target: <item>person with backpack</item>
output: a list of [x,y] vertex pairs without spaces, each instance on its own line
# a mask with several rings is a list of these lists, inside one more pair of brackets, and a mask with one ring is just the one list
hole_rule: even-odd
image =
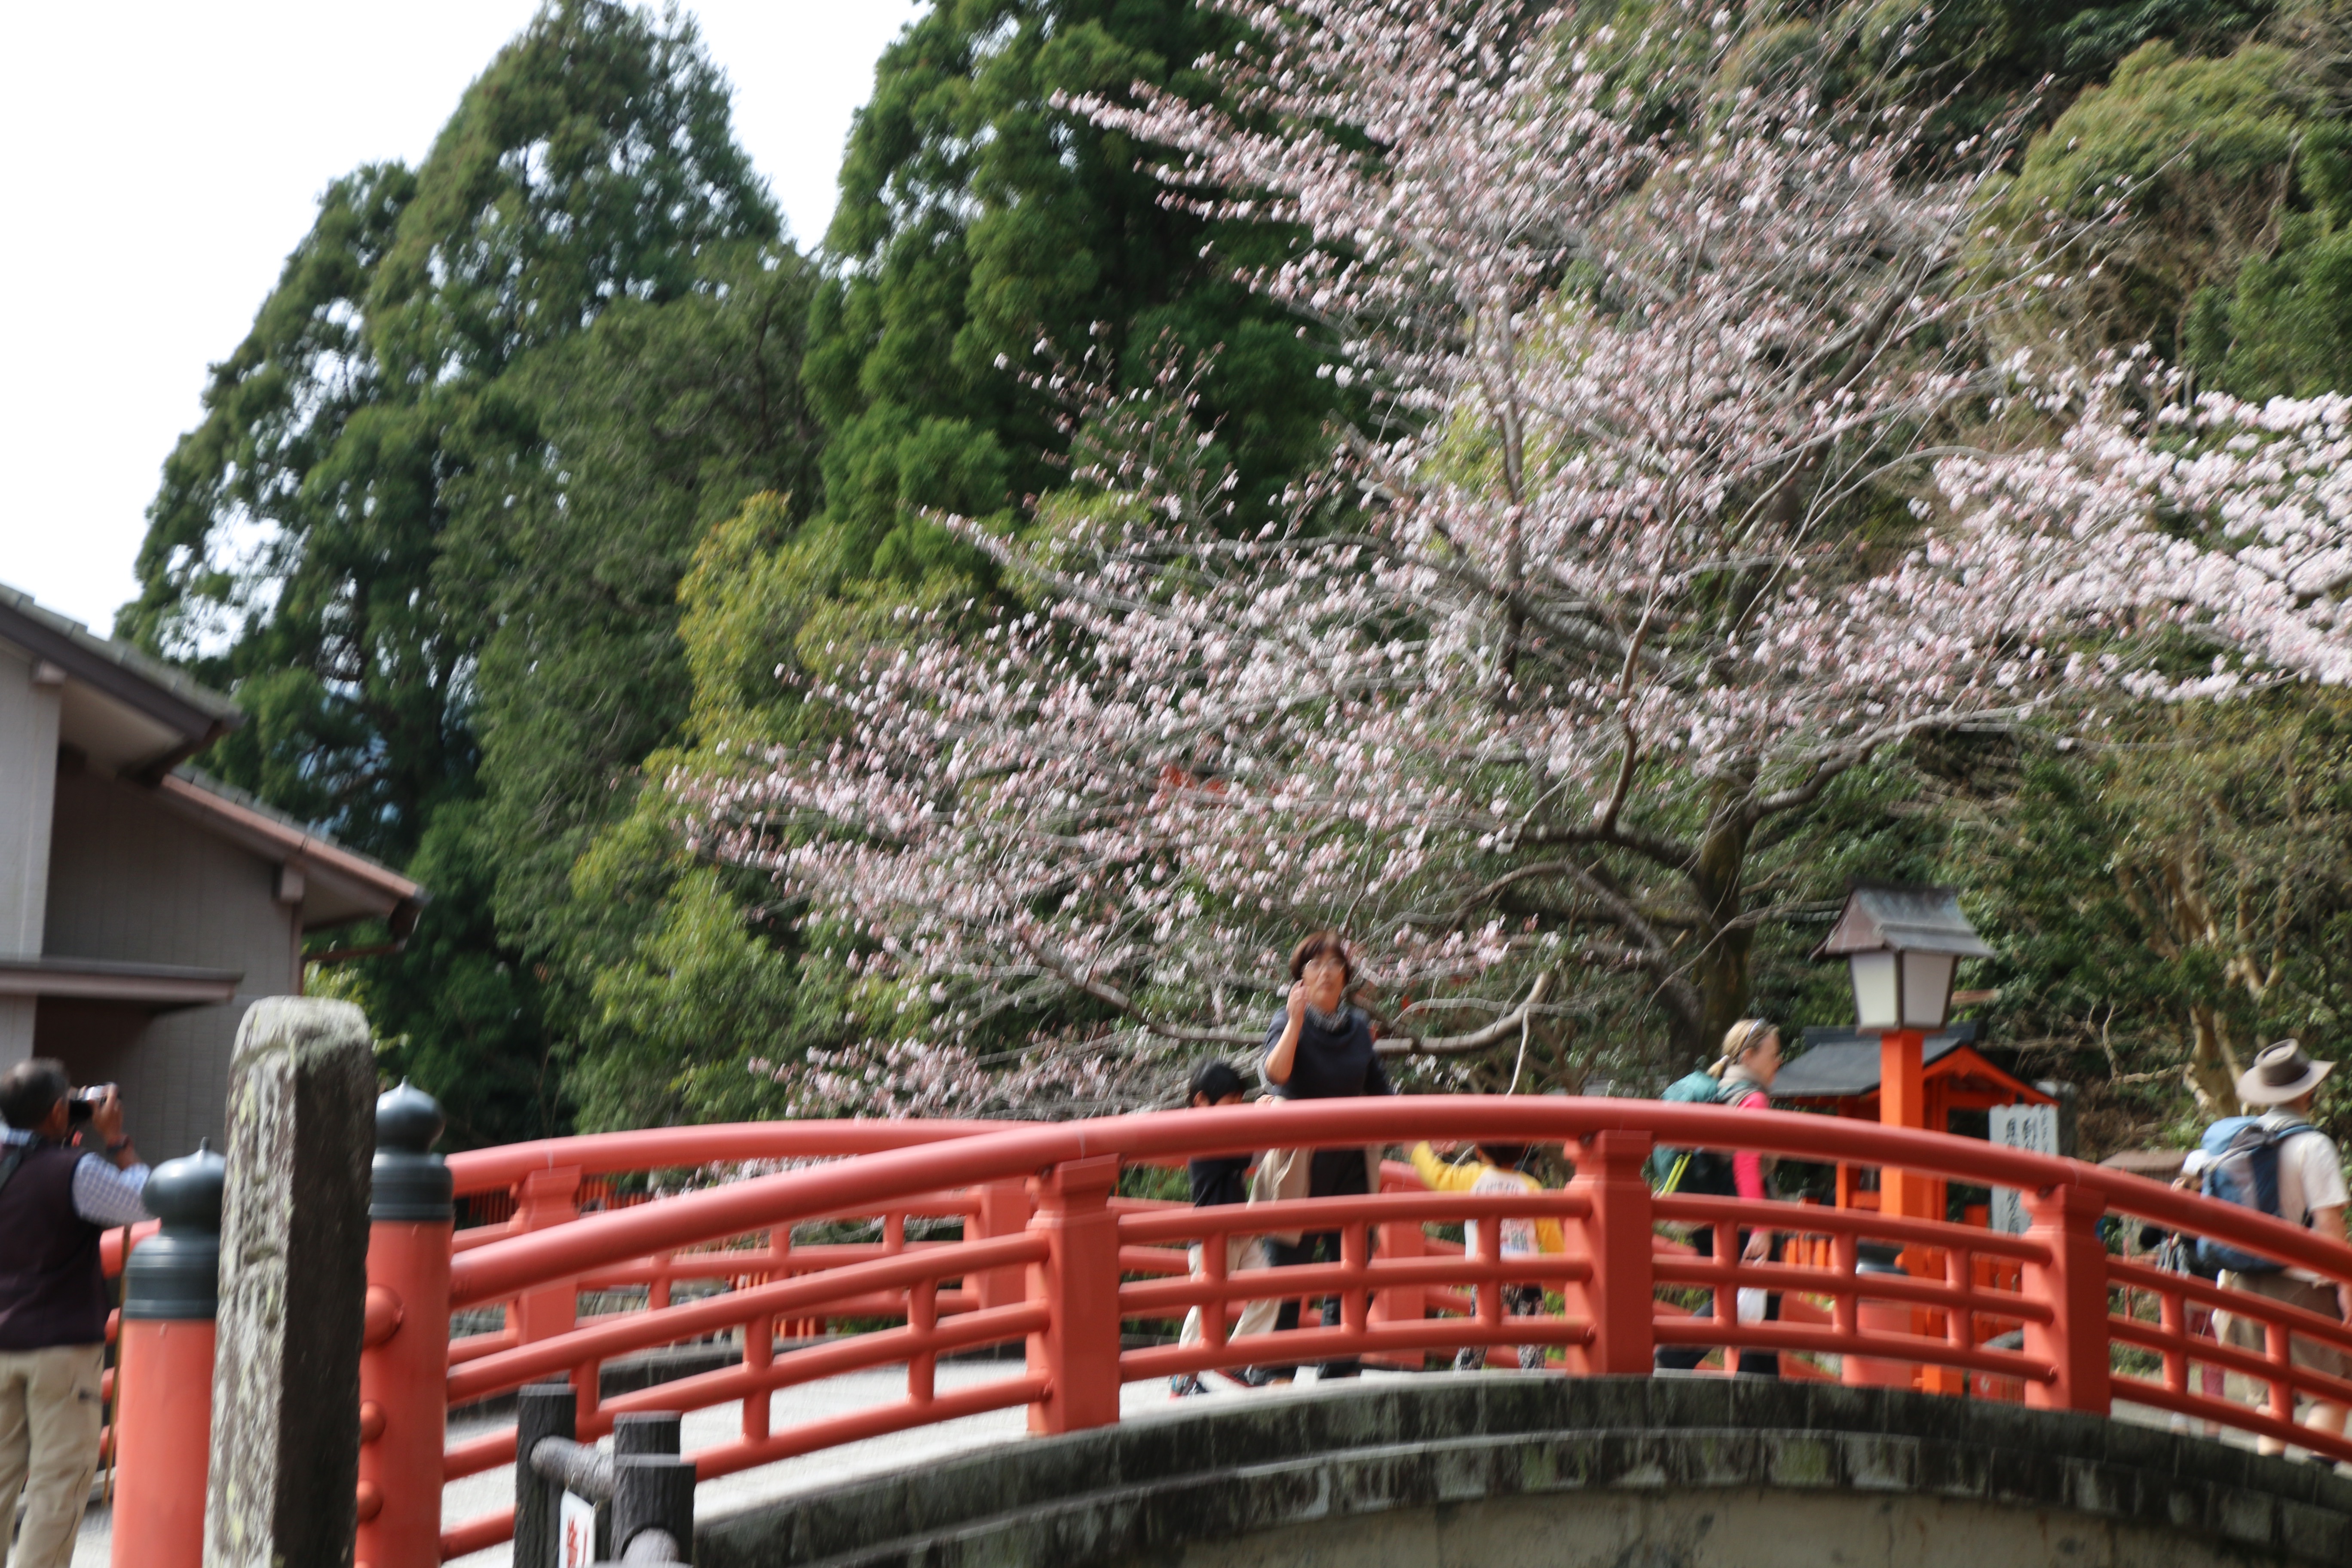
[[[1716,1103],[1745,1110],[1769,1110],[1769,1089],[1782,1058],[1778,1029],[1764,1019],[1748,1018],[1734,1024],[1725,1037],[1722,1056],[1706,1068],[1691,1073],[1670,1087],[1661,1098],[1668,1101]],[[1653,1153],[1653,1174],[1660,1195],[1676,1193],[1760,1199],[1769,1197],[1769,1174],[1762,1156],[1754,1151],[1683,1150],[1661,1147]],[[1659,1370],[1695,1371],[1712,1347],[1678,1345],[1658,1347],[1654,1363]],[[1741,1230],[1742,1258],[1750,1262],[1779,1258],[1780,1239],[1776,1232],[1759,1228]],[[1737,1357],[1737,1371],[1745,1375],[1780,1376],[1777,1352],[1742,1348]],[[1712,1259],[1716,1239],[1713,1226],[1701,1226],[1692,1239],[1698,1256]],[[1777,1293],[1765,1296],[1763,1320],[1778,1321],[1780,1302]],[[1698,1309],[1701,1316],[1712,1310],[1711,1302]]]
[[[2336,1064],[2311,1058],[2297,1040],[2284,1039],[2263,1048],[2235,1083],[2240,1101],[2261,1111],[2216,1122],[2202,1140],[2203,1194],[2265,1212],[2345,1246],[2347,1192],[2337,1146],[2307,1120],[2315,1092]],[[2219,1266],[2221,1285],[2342,1321],[2352,1320],[2352,1287],[2206,1238],[2197,1247],[2202,1259]],[[2290,1334],[2291,1363],[2339,1378],[2352,1377],[2352,1356],[2335,1346]],[[2225,1342],[2258,1352],[2266,1351],[2266,1325],[2260,1320],[2221,1311]],[[2300,1425],[2342,1436],[2348,1410],[2343,1404],[2314,1399],[2297,1415]],[[2259,1441],[2264,1453],[2283,1453],[2285,1444],[2268,1436]],[[2352,1271],[2352,1250],[2347,1250],[2344,1266]]]

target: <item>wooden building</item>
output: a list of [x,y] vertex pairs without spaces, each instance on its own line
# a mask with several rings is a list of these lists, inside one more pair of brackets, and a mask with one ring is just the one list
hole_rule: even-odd
[[221,1132],[230,1052],[243,1009],[257,997],[300,992],[305,935],[365,920],[385,920],[398,940],[412,927],[425,896],[415,882],[203,775],[191,762],[243,720],[232,702],[173,670],[0,586],[0,1068],[36,1054],[61,1058],[78,1083],[120,1082],[132,1133],[150,1158],[173,1157]]
[[[1874,1121],[1881,1120],[1880,1091],[1882,1056],[1879,1035],[1844,1027],[1806,1027],[1804,1051],[1787,1061],[1777,1075],[1770,1094],[1778,1106],[1829,1111],[1843,1117]],[[2053,1098],[2000,1068],[1977,1049],[1978,1026],[1972,1020],[1956,1022],[1925,1038],[1921,1053],[1926,1128],[1951,1132],[1953,1113],[2025,1104],[2053,1105]],[[1864,1178],[1853,1166],[1838,1166],[1836,1204],[1842,1207],[1876,1207],[1876,1194],[1861,1184]],[[1938,1192],[1935,1212],[1943,1212]]]

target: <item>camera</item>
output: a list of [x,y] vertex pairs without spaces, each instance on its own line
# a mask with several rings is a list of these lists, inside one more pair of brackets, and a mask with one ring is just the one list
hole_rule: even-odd
[[69,1125],[86,1124],[92,1120],[97,1107],[110,1094],[116,1090],[117,1085],[110,1083],[73,1089],[69,1092],[67,1103]]

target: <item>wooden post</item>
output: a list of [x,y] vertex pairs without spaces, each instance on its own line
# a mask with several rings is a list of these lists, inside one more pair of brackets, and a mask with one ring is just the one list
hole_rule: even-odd
[[242,1020],[232,1057],[221,1251],[221,1284],[206,1509],[204,1568],[341,1568],[352,1563],[357,1506],[361,1347],[367,1279],[369,1163],[374,1146],[374,1064],[368,1024],[357,1006],[326,999],[278,997],[256,1002]]
[[2021,1194],[2031,1220],[2027,1236],[2050,1248],[2048,1264],[2026,1262],[2021,1270],[2021,1293],[2029,1299],[2049,1303],[2054,1316],[2047,1325],[2030,1321],[2023,1325],[2023,1350],[2028,1356],[2053,1365],[2057,1374],[2050,1384],[2028,1380],[2025,1402],[2030,1405],[2110,1415],[2111,1400],[2107,1253],[2096,1228],[2105,1210],[2103,1195],[2091,1189],[2068,1184]]
[[[574,1221],[579,1217],[578,1194],[583,1173],[579,1166],[531,1171],[519,1185],[517,1223],[520,1230],[535,1231]],[[577,1327],[577,1286],[567,1280],[523,1293],[509,1310],[509,1321],[524,1344],[568,1333]]]
[[530,1458],[540,1443],[549,1437],[575,1438],[573,1392],[567,1382],[543,1382],[526,1385],[518,1391],[517,1456],[514,1469],[516,1509],[511,1560],[512,1568],[557,1568],[560,1559],[559,1488],[537,1473]]
[[1049,1248],[1047,1258],[1029,1267],[1029,1297],[1047,1304],[1049,1322],[1028,1338],[1027,1368],[1049,1380],[1047,1390],[1028,1410],[1031,1432],[1060,1433],[1116,1423],[1119,1414],[1120,1321],[1117,1296],[1119,1279],[1117,1216],[1107,1205],[1121,1163],[1114,1154],[1065,1162],[1031,1182],[1036,1211],[1029,1227],[1045,1234]]
[[163,1223],[160,1231],[136,1248],[125,1265],[115,1422],[118,1485],[113,1504],[110,1562],[118,1568],[201,1568],[217,1299],[219,1241],[225,1163],[203,1144],[197,1153],[157,1166],[145,1189],[145,1205]]
[[646,1530],[661,1530],[689,1559],[692,1552],[697,1477],[695,1462],[674,1455],[615,1453],[614,1459],[614,1486],[612,1505],[612,1549],[615,1562],[629,1560],[629,1547]]
[[446,1405],[450,1273],[454,1212],[451,1176],[442,1157],[429,1151],[445,1125],[438,1103],[404,1082],[376,1100],[366,1322],[361,1367],[362,1437],[357,1563],[366,1568],[438,1568]]
[[[973,1224],[977,1238],[990,1238],[1016,1234],[1028,1227],[1034,1208],[1024,1182],[1015,1179],[988,1183],[979,1188],[979,1212]],[[981,1272],[975,1281],[979,1307],[985,1309],[1016,1304],[1024,1299],[1024,1270],[1016,1264]]]
[[1609,1130],[1585,1138],[1570,1191],[1584,1195],[1591,1205],[1590,1215],[1567,1226],[1569,1247],[1591,1264],[1589,1279],[1566,1282],[1562,1291],[1568,1316],[1583,1318],[1593,1326],[1591,1342],[1569,1351],[1570,1371],[1589,1375],[1647,1375],[1653,1371],[1654,1290],[1651,1194],[1643,1169],[1652,1149],[1652,1136],[1644,1131]]
[[[1880,1120],[1883,1125],[1919,1129],[1927,1126],[1923,1063],[1924,1036],[1916,1030],[1892,1030],[1881,1036]],[[1889,1165],[1881,1172],[1880,1212],[1886,1215],[1941,1219],[1941,1213],[1930,1213],[1932,1179]]]

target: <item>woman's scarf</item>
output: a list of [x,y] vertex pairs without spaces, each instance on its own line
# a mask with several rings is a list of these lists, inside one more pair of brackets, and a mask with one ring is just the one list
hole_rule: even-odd
[[1339,1034],[1349,1032],[1353,1023],[1353,1011],[1344,1002],[1337,1013],[1325,1013],[1309,1003],[1306,1009],[1307,1020],[1324,1033]]

